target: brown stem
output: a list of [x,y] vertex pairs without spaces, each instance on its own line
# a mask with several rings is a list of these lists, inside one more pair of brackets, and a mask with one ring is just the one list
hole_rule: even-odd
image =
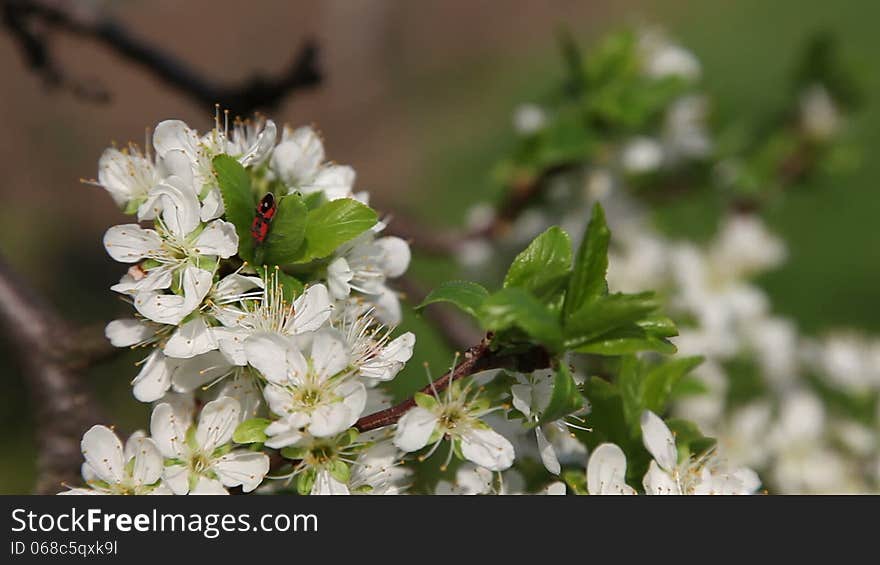
[[[492,351],[490,344],[493,335],[489,334],[480,343],[469,348],[464,354],[464,360],[453,369],[420,390],[421,393],[432,394],[445,390],[452,382],[485,370],[505,368],[528,372],[549,367],[551,359],[547,351],[539,347],[534,347],[514,354],[502,355]],[[356,422],[355,426],[361,433],[394,424],[408,411],[416,405],[414,396],[402,402],[379,412],[362,417]]]
[[36,416],[36,427],[38,450],[38,475],[35,490],[41,494],[52,494],[62,489],[62,483],[78,481],[81,460],[79,440],[87,427],[101,418],[101,411],[77,372],[87,351],[78,332],[33,294],[27,286],[14,274],[4,259],[0,258],[0,321],[18,355]]
[[274,107],[289,94],[295,90],[316,86],[322,78],[317,66],[317,46],[310,41],[297,53],[284,71],[276,77],[270,78],[255,76],[239,84],[231,85],[220,84],[202,75],[159,47],[134,36],[126,27],[82,3],[32,0],[6,0],[3,4],[3,24],[19,45],[29,67],[42,76],[48,85],[64,87],[80,97],[97,101],[109,100],[109,94],[70,77],[57,65],[48,47],[45,33],[38,29],[37,23],[44,28],[61,30],[98,42],[128,62],[135,64],[204,107],[211,107],[218,104],[235,115],[246,115],[257,109]]

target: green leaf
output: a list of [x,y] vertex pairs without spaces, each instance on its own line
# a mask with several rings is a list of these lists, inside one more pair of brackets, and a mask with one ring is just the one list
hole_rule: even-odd
[[704,358],[697,356],[668,359],[656,366],[652,367],[646,372],[643,382],[643,408],[658,413],[665,411],[667,403],[673,391],[683,377],[702,362]]
[[622,399],[624,418],[633,435],[637,434],[640,427],[640,418],[644,404],[644,383],[641,364],[635,356],[629,355],[622,359],[616,381]]
[[567,317],[565,323],[566,345],[569,349],[574,349],[618,327],[635,322],[659,307],[658,301],[654,298],[653,293],[643,293],[635,295],[616,294],[593,297],[580,308]]
[[636,321],[636,324],[643,329],[650,335],[657,337],[673,337],[678,335],[678,331],[674,322],[668,317],[661,315],[651,315]]
[[240,423],[236,428],[233,434],[233,441],[240,444],[246,444],[260,442],[265,442],[267,439],[265,432],[266,427],[271,423],[270,420],[263,418],[252,418]]
[[571,267],[572,255],[570,237],[559,227],[553,226],[533,240],[529,246],[515,258],[508,271],[503,284],[504,287],[517,287],[526,289],[539,299],[546,302],[560,289],[564,286]]
[[568,366],[563,362],[556,368],[553,389],[549,403],[539,419],[539,423],[551,422],[578,411],[583,408],[584,400],[575,382]]
[[251,225],[254,217],[256,204],[251,186],[251,177],[247,170],[233,157],[226,155],[218,155],[213,160],[213,168],[217,179],[224,205],[226,218],[235,226],[239,239],[239,254],[245,261],[252,261],[254,246],[250,231]]
[[632,354],[642,351],[653,351],[666,354],[672,354],[676,353],[676,346],[664,338],[651,335],[636,324],[629,324],[618,328],[595,338],[573,349],[575,352],[607,356],[615,356]]
[[672,433],[673,433],[680,460],[686,459],[694,455],[699,455],[714,447],[716,443],[715,439],[710,437],[704,436],[696,424],[690,421],[681,419],[670,419],[665,421]]
[[460,309],[474,317],[478,317],[478,310],[489,295],[488,291],[479,284],[467,281],[448,281],[441,284],[429,293],[427,297],[415,308],[418,310],[430,304],[440,302],[448,302],[454,304]]
[[351,198],[342,198],[324,204],[308,213],[306,223],[304,236],[305,242],[294,262],[301,263],[329,256],[341,245],[353,239],[374,226],[377,221],[377,214],[373,209]]
[[601,206],[597,203],[593,208],[592,217],[577,253],[574,266],[569,281],[563,309],[563,314],[566,319],[579,309],[591,299],[607,293],[607,284],[605,279],[608,263],[607,254],[610,235]]
[[488,330],[499,332],[513,328],[518,328],[525,332],[530,337],[554,351],[560,351],[562,347],[562,330],[557,314],[526,291],[522,289],[513,287],[504,289],[492,295],[483,302],[479,312],[479,317],[484,327]]
[[301,196],[297,194],[290,194],[279,199],[276,213],[271,222],[269,234],[264,244],[264,264],[281,265],[295,262],[299,257],[298,252],[302,246],[305,235],[308,210]]
[[563,471],[562,478],[571,491],[578,495],[588,495],[586,480],[586,475],[582,469],[580,470],[569,469]]

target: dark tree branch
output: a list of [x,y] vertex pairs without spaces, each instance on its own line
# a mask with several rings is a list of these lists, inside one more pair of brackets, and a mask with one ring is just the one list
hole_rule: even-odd
[[[95,344],[80,339],[80,333],[35,296],[30,290],[11,270],[8,264],[0,257],[0,321],[18,355],[36,416],[38,454],[38,476],[35,491],[42,494],[52,494],[62,489],[62,483],[79,481],[81,456],[79,443],[84,430],[101,417],[101,410],[77,372],[91,353],[89,348]],[[108,349],[106,342],[94,350],[98,352]]]
[[[490,343],[493,335],[489,334],[478,344],[469,348],[464,354],[464,360],[453,369],[419,391],[428,394],[443,391],[454,381],[487,370],[504,368],[526,372],[550,367],[551,358],[545,349],[536,346],[515,354],[502,355],[492,350]],[[416,405],[414,396],[402,402],[379,412],[362,417],[356,422],[355,426],[361,433],[394,424],[408,411]]]
[[218,104],[235,115],[246,115],[258,109],[270,109],[278,105],[287,95],[296,90],[315,86],[321,81],[321,74],[317,66],[317,46],[311,41],[305,45],[281,74],[273,78],[256,76],[236,85],[218,84],[184,64],[174,56],[135,36],[123,25],[107,17],[82,8],[74,2],[58,2],[31,0],[4,0],[3,5],[3,23],[20,47],[29,67],[42,76],[49,86],[66,88],[82,98],[104,102],[110,98],[106,92],[67,76],[58,66],[48,46],[47,30],[54,29],[63,31],[98,42],[125,60],[142,68],[203,107],[211,107]]

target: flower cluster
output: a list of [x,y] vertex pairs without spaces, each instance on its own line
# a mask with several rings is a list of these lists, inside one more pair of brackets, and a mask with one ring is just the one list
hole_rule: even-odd
[[[111,289],[125,297],[134,307],[134,316],[109,323],[105,333],[113,345],[146,351],[132,384],[135,399],[153,404],[149,437],[138,431],[123,448],[111,429],[94,426],[83,438],[84,478],[94,493],[129,493],[222,494],[234,486],[248,493],[263,484],[270,468],[268,454],[245,444],[304,450],[319,442],[335,447],[335,438],[349,433],[374,396],[383,394],[375,385],[395,378],[413,354],[414,334],[393,335],[393,327],[400,322],[400,304],[389,280],[404,274],[411,258],[406,241],[381,234],[384,225],[367,205],[367,193],[354,191],[354,169],[326,162],[322,140],[311,127],[278,130],[270,119],[221,126],[219,116],[212,130],[202,135],[176,119],[159,123],[154,130],[151,149],[109,148],[100,159],[97,184],[106,189],[123,211],[136,216],[136,222],[110,227],[103,240],[110,257],[131,267]],[[367,478],[386,439],[358,443],[355,468],[343,481],[313,480],[309,491],[346,490],[377,482]],[[382,477],[387,489],[399,488],[402,476]],[[296,263],[296,275],[286,272]]]

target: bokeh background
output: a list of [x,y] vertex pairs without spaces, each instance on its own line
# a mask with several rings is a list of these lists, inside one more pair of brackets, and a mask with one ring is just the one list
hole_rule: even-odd
[[[606,31],[643,23],[660,24],[702,59],[707,92],[714,97],[717,111],[759,114],[777,105],[787,92],[789,73],[804,41],[819,29],[836,34],[845,59],[858,73],[866,100],[851,133],[862,150],[861,166],[834,178],[834,185],[799,191],[765,212],[770,226],[789,242],[790,261],[760,280],[779,313],[796,320],[804,331],[817,333],[840,325],[880,332],[876,304],[880,267],[877,222],[880,205],[878,144],[880,133],[877,21],[880,5],[869,0],[830,3],[817,0],[661,1],[399,1],[361,0],[287,1],[129,0],[104,3],[133,32],[163,47],[210,76],[232,82],[257,73],[281,70],[306,38],[318,39],[325,80],[318,89],[292,94],[272,115],[279,122],[314,123],[324,134],[330,159],[356,167],[359,187],[369,189],[383,212],[403,214],[435,227],[461,225],[468,205],[490,198],[489,173],[511,143],[511,113],[517,105],[542,95],[561,73],[555,36],[564,25],[584,47]],[[53,49],[67,73],[99,82],[113,95],[109,104],[91,104],[46,87],[25,67],[17,46],[5,34],[0,36],[0,250],[25,279],[73,321],[100,326],[128,310],[108,289],[119,277],[121,268],[106,256],[100,243],[105,228],[124,219],[104,191],[78,182],[95,175],[99,155],[110,142],[143,141],[146,127],[166,118],[179,118],[200,129],[209,127],[214,109],[199,107],[95,43],[53,34]],[[34,482],[34,421],[20,369],[6,341],[0,335],[0,493],[28,492]],[[130,431],[146,423],[149,411],[129,394],[137,354],[91,370],[87,375],[113,421]],[[420,331],[414,360],[400,378],[399,390],[411,390],[424,380],[422,360],[441,370],[452,356],[421,320],[408,314],[405,324]],[[707,203],[696,197],[661,210],[663,224],[684,235],[708,235]],[[452,266],[417,259],[412,272],[432,285]]]

